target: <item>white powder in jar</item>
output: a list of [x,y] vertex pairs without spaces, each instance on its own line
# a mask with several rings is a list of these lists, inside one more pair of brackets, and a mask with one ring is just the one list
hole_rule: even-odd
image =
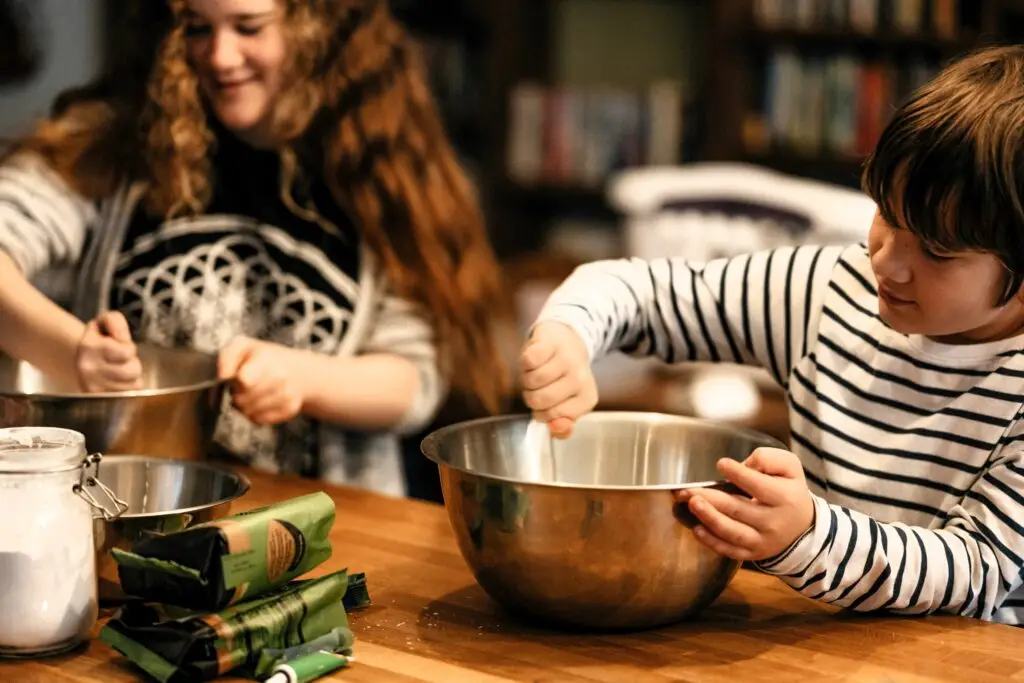
[[32,653],[71,646],[88,635],[97,617],[97,592],[92,525],[92,510],[88,503],[73,492],[73,486],[79,481],[80,470],[45,474],[0,474],[0,516],[4,521],[0,526],[0,651]]

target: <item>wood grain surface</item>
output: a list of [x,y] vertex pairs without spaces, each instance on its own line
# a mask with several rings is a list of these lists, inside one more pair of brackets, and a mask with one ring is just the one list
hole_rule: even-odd
[[[720,599],[693,622],[653,631],[623,634],[572,633],[547,629],[504,613],[478,587],[460,556],[443,507],[410,500],[398,500],[310,481],[244,471],[252,479],[253,489],[232,511],[253,508],[323,489],[336,500],[337,517],[332,536],[334,556],[310,576],[347,568],[365,573],[374,605],[351,616],[357,663],[321,681],[377,682],[486,683],[526,682],[619,683],[638,681],[776,682],[829,681],[987,682],[1024,681],[1024,630],[951,617],[910,618],[852,615],[803,598],[771,577],[742,569]],[[13,683],[105,683],[145,680],[134,666],[95,639],[78,652],[46,660],[0,663],[0,674]]]

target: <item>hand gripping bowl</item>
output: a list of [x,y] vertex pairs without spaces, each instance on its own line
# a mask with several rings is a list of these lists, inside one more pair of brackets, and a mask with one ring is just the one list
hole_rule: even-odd
[[41,426],[61,427],[79,432],[85,436],[87,449],[107,455],[132,454],[187,460],[205,460],[221,410],[226,383],[217,378],[217,357],[210,354],[145,345],[138,345],[143,368],[143,390],[103,393],[83,393],[73,378],[50,378],[31,365],[0,354],[0,427]]
[[685,417],[651,413],[597,412],[580,419],[568,441],[546,440],[543,448],[530,448],[524,441],[529,416],[502,416],[449,425],[430,434],[422,441],[422,452],[439,466],[445,505],[462,554],[482,588],[505,609],[562,625],[602,630],[648,629],[686,619],[715,600],[738,570],[739,562],[720,556],[697,542],[690,529],[674,517],[672,491],[687,483],[721,479],[715,464],[722,457],[744,460],[758,447],[783,447],[777,440],[756,432]]
[[101,459],[97,477],[119,499],[127,504],[127,511],[116,520],[108,521],[97,515],[93,521],[100,600],[107,603],[123,601],[126,597],[121,589],[116,566],[110,551],[114,547],[128,549],[137,540],[155,535],[169,533],[221,518],[231,513],[231,504],[249,492],[250,482],[246,477],[220,465],[140,456],[124,455]]

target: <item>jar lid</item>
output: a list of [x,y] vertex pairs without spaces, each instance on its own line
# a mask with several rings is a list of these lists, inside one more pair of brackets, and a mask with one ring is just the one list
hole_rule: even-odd
[[85,452],[85,438],[81,433],[71,430],[52,427],[18,427],[0,429],[0,472],[15,473],[49,472],[74,469],[81,466]]

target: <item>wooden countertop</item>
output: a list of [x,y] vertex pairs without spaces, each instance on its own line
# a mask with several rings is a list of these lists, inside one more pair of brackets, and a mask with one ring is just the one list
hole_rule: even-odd
[[[351,615],[357,663],[322,680],[361,682],[495,683],[517,681],[562,681],[573,683],[644,681],[788,681],[842,681],[985,682],[1024,680],[1024,630],[951,617],[907,618],[848,615],[801,597],[771,577],[743,569],[723,595],[697,621],[660,630],[622,635],[588,635],[545,630],[504,615],[477,586],[459,554],[444,511],[440,506],[408,500],[393,500],[367,493],[282,476],[275,477],[249,472],[254,487],[238,506],[238,511],[325,489],[337,503],[337,518],[332,535],[334,555],[315,575],[347,567],[366,573],[373,606]],[[100,683],[143,680],[136,669],[107,646],[95,640],[80,652],[47,660],[0,664],[0,674],[19,683],[51,682]]]

